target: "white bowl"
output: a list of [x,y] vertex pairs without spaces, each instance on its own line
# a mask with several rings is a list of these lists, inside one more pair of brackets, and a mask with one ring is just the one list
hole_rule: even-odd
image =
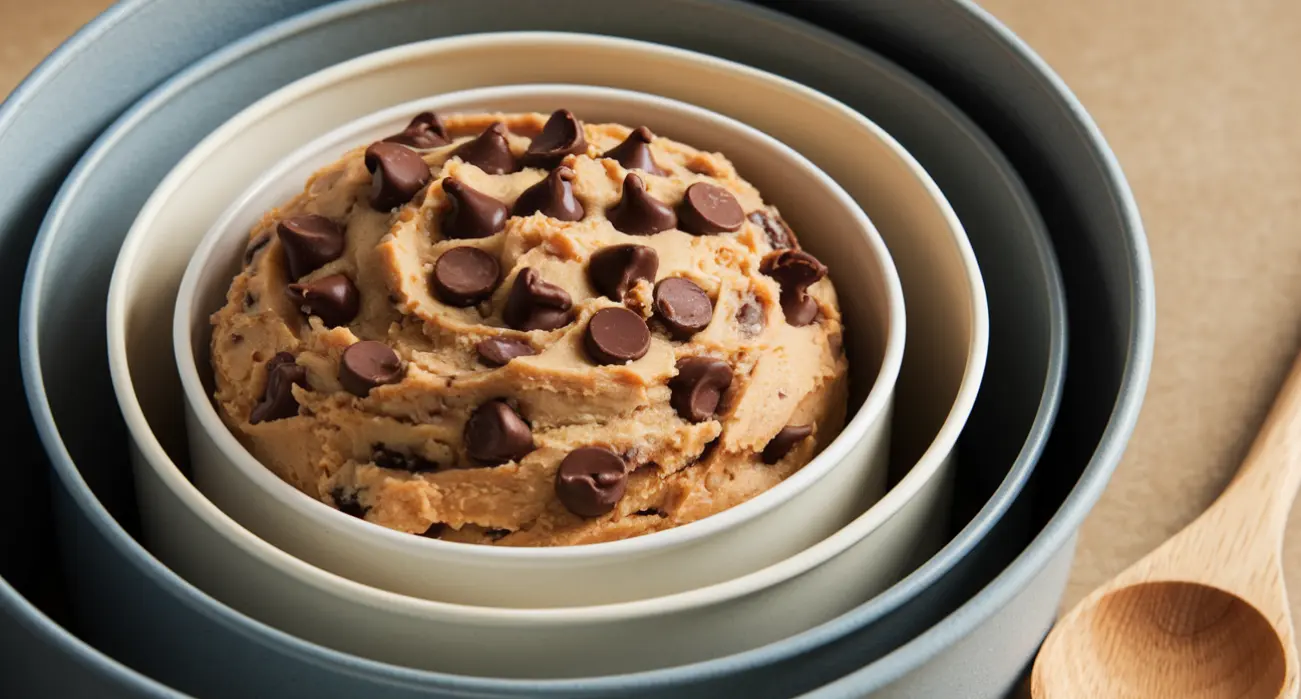
[[[116,394],[134,440],[137,487],[146,541],[163,562],[213,596],[259,620],[332,648],[413,667],[502,677],[562,677],[652,669],[717,657],[767,644],[834,618],[879,593],[939,546],[945,533],[953,447],[972,406],[985,364],[988,334],[985,297],[973,254],[955,217],[932,181],[892,138],[839,102],[781,78],[726,61],[652,44],[592,36],[539,33],[471,35],[399,47],[336,66],[283,89],[219,128],[167,177],[139,215],[143,225],[166,225],[174,234],[151,244],[152,274],[118,274],[110,291],[109,348]],[[484,609],[421,600],[377,590],[308,565],[251,534],[204,497],[176,467],[186,452],[183,402],[166,331],[181,273],[204,231],[243,187],[300,144],[380,107],[464,87],[561,80],[642,90],[688,101],[739,119],[782,140],[818,165],[857,198],[891,248],[910,309],[908,346],[900,376],[892,450],[919,455],[915,465],[875,506],[837,532],[795,556],[745,576],[685,593],[601,607],[536,610]],[[138,256],[142,238],[132,236],[122,253]]]
[[[725,581],[776,563],[820,541],[862,513],[884,493],[886,487],[890,405],[904,349],[905,321],[903,293],[885,245],[858,205],[834,181],[789,147],[735,120],[675,100],[610,88],[558,85],[522,85],[453,92],[392,107],[347,124],[308,143],[271,168],[232,203],[196,248],[179,289],[172,326],[176,359],[186,397],[188,436],[195,483],[220,509],[266,541],[303,560],[350,579],[390,591],[438,601],[498,607],[592,606],[666,595]],[[566,107],[587,122],[647,125],[654,133],[709,151],[722,152],[782,213],[808,250],[826,262],[840,298],[851,368],[851,408],[846,426],[810,463],[771,489],[718,514],[672,529],[624,540],[580,546],[546,547],[496,547],[443,541],[399,532],[347,515],[300,492],[263,466],[234,436],[213,407],[209,355],[212,313],[224,305],[231,278],[239,271],[250,231],[267,212],[301,193],[309,176],[350,150],[398,132],[419,112],[548,112]],[[121,274],[157,273],[145,240],[119,261]],[[145,225],[132,232],[148,238],[177,235],[173,228]]]

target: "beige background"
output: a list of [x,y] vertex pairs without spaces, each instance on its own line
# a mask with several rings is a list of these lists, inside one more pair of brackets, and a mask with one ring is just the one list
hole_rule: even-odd
[[[1067,599],[1068,604],[1173,534],[1209,503],[1227,481],[1266,410],[1301,337],[1301,89],[1296,72],[1301,65],[1301,2],[1294,0],[987,0],[983,4],[1028,41],[1065,79],[1097,119],[1125,167],[1146,221],[1156,268],[1158,319],[1155,363],[1148,396],[1134,440],[1106,494],[1086,524]],[[105,0],[0,0],[0,94],[6,93],[70,32],[110,3]],[[1301,507],[1294,517],[1286,553],[1290,580],[1301,578]],[[1293,612],[1301,612],[1301,587],[1293,596]]]

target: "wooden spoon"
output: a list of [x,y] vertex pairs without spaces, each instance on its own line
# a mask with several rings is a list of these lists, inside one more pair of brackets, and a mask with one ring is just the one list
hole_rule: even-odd
[[1301,361],[1299,357],[1239,472],[1221,497],[1200,517],[1174,537],[1087,597],[1058,622],[1040,651],[1032,672],[1031,687],[1034,699],[1297,699],[1299,685],[1297,651],[1281,565],[1283,537],[1289,509],[1301,482]]

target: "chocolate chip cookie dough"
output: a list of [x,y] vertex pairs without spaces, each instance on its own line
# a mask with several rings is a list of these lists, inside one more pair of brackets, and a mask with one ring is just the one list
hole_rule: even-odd
[[225,306],[212,317],[215,399],[227,424],[261,462],[299,490],[356,517],[404,532],[455,541],[518,546],[572,545],[620,539],[674,527],[722,511],[772,487],[806,464],[843,427],[848,367],[841,348],[842,320],[825,266],[800,248],[792,231],[726,158],[617,124],[585,124],[563,109],[552,114],[418,115],[403,132],[351,152],[313,176],[302,193],[269,214],[251,231],[242,270],[231,283]]

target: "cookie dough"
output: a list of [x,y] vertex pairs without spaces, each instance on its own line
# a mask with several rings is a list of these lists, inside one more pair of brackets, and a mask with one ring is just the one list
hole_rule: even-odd
[[212,360],[219,411],[246,448],[278,476],[313,498],[387,528],[451,541],[523,546],[573,545],[621,539],[678,526],[727,509],[774,486],[807,463],[844,425],[848,369],[835,293],[823,264],[801,249],[791,230],[726,158],[617,124],[585,124],[562,109],[554,114],[420,114],[403,132],[349,153],[311,177],[303,192],[255,225],[224,307],[213,315]]

